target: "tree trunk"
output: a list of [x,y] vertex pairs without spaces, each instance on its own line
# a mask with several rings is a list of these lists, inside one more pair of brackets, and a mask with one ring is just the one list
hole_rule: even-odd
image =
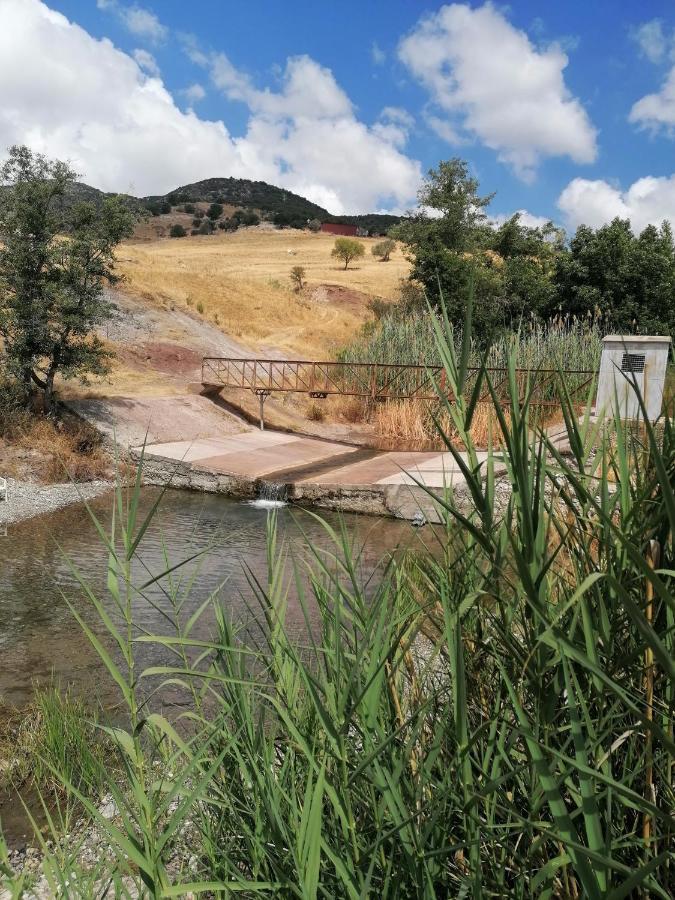
[[57,370],[50,368],[46,377],[44,389],[44,410],[47,415],[51,416],[54,411],[54,378]]

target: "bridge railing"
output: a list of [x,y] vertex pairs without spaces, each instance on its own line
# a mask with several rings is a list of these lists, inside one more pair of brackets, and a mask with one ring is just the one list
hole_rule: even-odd
[[[296,392],[318,397],[333,395],[353,396],[376,401],[411,399],[437,400],[436,383],[444,393],[447,380],[442,366],[295,360],[277,360],[250,358],[204,357],[202,364],[202,383],[261,392]],[[566,389],[571,397],[583,399],[596,373],[589,370],[520,369],[515,371],[518,389],[522,397],[529,386],[534,404],[541,406],[559,406],[560,376],[564,378]],[[508,391],[508,371],[503,368],[488,368],[488,372],[498,399],[506,399]],[[467,391],[473,388],[479,369],[469,369]],[[486,388],[484,399],[490,398]]]

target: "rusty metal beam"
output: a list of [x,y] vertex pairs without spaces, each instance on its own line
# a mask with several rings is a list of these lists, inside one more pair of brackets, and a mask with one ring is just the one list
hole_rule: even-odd
[[[429,401],[439,398],[432,386],[436,382],[442,392],[445,387],[445,372],[441,366],[381,364],[377,363],[347,363],[331,361],[248,359],[220,357],[204,357],[202,361],[202,383],[207,384],[219,384],[226,387],[246,389],[256,392],[297,392],[322,397],[332,395],[353,396],[371,400],[392,400],[415,399]],[[516,371],[518,385],[521,390],[528,386],[535,406],[558,406],[560,400],[536,399],[543,389],[555,390],[555,380],[558,375],[564,376],[570,397],[588,387],[596,373],[588,370],[520,369]],[[508,380],[507,369],[490,367],[485,370],[492,379],[496,391],[504,387]],[[480,370],[471,368],[468,373],[475,376]],[[480,400],[488,400],[487,391]]]

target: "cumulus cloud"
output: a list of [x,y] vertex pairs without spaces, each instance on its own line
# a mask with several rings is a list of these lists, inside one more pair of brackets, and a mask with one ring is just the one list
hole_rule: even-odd
[[575,227],[581,224],[598,227],[609,222],[614,218],[630,219],[634,232],[639,233],[649,224],[660,225],[665,219],[675,227],[675,175],[668,177],[647,176],[636,180],[625,192],[604,180],[573,179],[562,192],[558,200],[558,206],[564,215],[569,226]]
[[490,222],[496,227],[500,227],[511,218],[514,214],[518,214],[520,223],[526,227],[531,228],[543,228],[552,220],[544,216],[539,216],[524,209],[520,209],[509,215],[503,214],[497,214],[490,217]]
[[675,124],[675,66],[673,66],[667,76],[659,92],[646,95],[636,102],[631,109],[629,116],[629,121],[654,132],[664,131],[672,137]]
[[562,76],[569,59],[558,43],[538,50],[525,33],[513,27],[494,5],[488,3],[476,9],[464,4],[451,4],[421,19],[410,34],[399,43],[399,57],[418,81],[428,90],[434,110],[428,119],[438,134],[453,142],[458,137],[476,138],[489,147],[524,180],[532,180],[541,158],[553,156],[568,156],[578,163],[592,162],[596,157],[596,131],[579,100],[572,96]]
[[115,0],[97,0],[97,8],[114,13],[128,30],[137,37],[146,39],[154,43],[159,43],[165,40],[168,34],[168,30],[160,21],[156,14],[146,8],[135,5],[126,5]]
[[[226,57],[203,57],[223,91],[247,104],[251,112],[245,135],[233,136],[223,122],[200,119],[191,108],[182,112],[160,78],[148,70],[149,58],[135,59],[114,47],[110,41],[96,39],[39,0],[0,0],[0,149],[15,143],[26,143],[38,151],[69,160],[88,182],[107,190],[132,191],[140,194],[163,193],[181,184],[212,176],[248,177],[279,184],[319,202],[333,212],[361,212],[383,207],[406,206],[414,196],[421,177],[420,164],[402,153],[403,125],[391,122],[397,133],[385,131],[386,119],[370,127],[357,119],[351,102],[329,71],[307,57],[289,59],[279,90],[254,88],[249,78],[228,67]],[[25,66],[27,57],[39,60],[39,65]]]
[[421,179],[420,165],[402,152],[410,122],[402,110],[385,109],[379,121],[369,126],[357,119],[350,99],[338,84],[332,72],[306,55],[288,58],[278,90],[256,88],[248,75],[237,70],[223,53],[211,55],[207,63],[213,83],[230,99],[244,102],[251,111],[247,135],[238,145],[249,166],[268,172],[291,189],[336,212],[348,212],[387,205],[400,206],[412,202]]

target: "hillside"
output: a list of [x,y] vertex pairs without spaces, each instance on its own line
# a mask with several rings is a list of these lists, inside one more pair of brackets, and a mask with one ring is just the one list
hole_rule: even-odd
[[[130,207],[142,218],[150,214],[153,218],[172,216],[172,220],[164,217],[159,228],[152,229],[145,237],[167,236],[170,225],[176,222],[189,229],[192,217],[181,219],[185,203],[201,205],[203,212],[212,202],[221,204],[228,215],[239,209],[254,211],[264,219],[282,227],[305,228],[309,220],[357,225],[367,230],[374,236],[384,234],[394,225],[401,221],[401,217],[377,213],[350,215],[332,215],[324,208],[291,191],[260,181],[223,177],[207,179],[179,187],[163,195],[152,195],[141,197],[122,195]],[[83,182],[77,182],[71,186],[61,205],[65,215],[76,202],[84,201],[99,204],[113,193],[102,191]]]
[[[298,357],[331,358],[336,349],[352,338],[364,322],[372,316],[367,306],[371,297],[395,298],[400,279],[408,274],[409,264],[398,249],[387,264],[380,262],[369,252],[375,239],[362,239],[367,251],[363,259],[346,270],[330,256],[335,237],[296,230],[252,229],[172,240],[126,242],[118,249],[118,268],[125,277],[124,290],[152,304],[173,305],[218,326],[226,334],[246,344],[262,355],[281,353]],[[304,267],[308,286],[296,294],[289,277],[292,266]]]
[[183,186],[161,196],[150,196],[142,199],[147,203],[158,203],[167,202],[173,207],[189,202],[219,203],[236,207],[255,210],[269,217],[281,215],[289,221],[300,221],[304,226],[309,219],[325,220],[329,214],[325,209],[290,191],[262,182],[227,177],[229,178],[212,178]]

